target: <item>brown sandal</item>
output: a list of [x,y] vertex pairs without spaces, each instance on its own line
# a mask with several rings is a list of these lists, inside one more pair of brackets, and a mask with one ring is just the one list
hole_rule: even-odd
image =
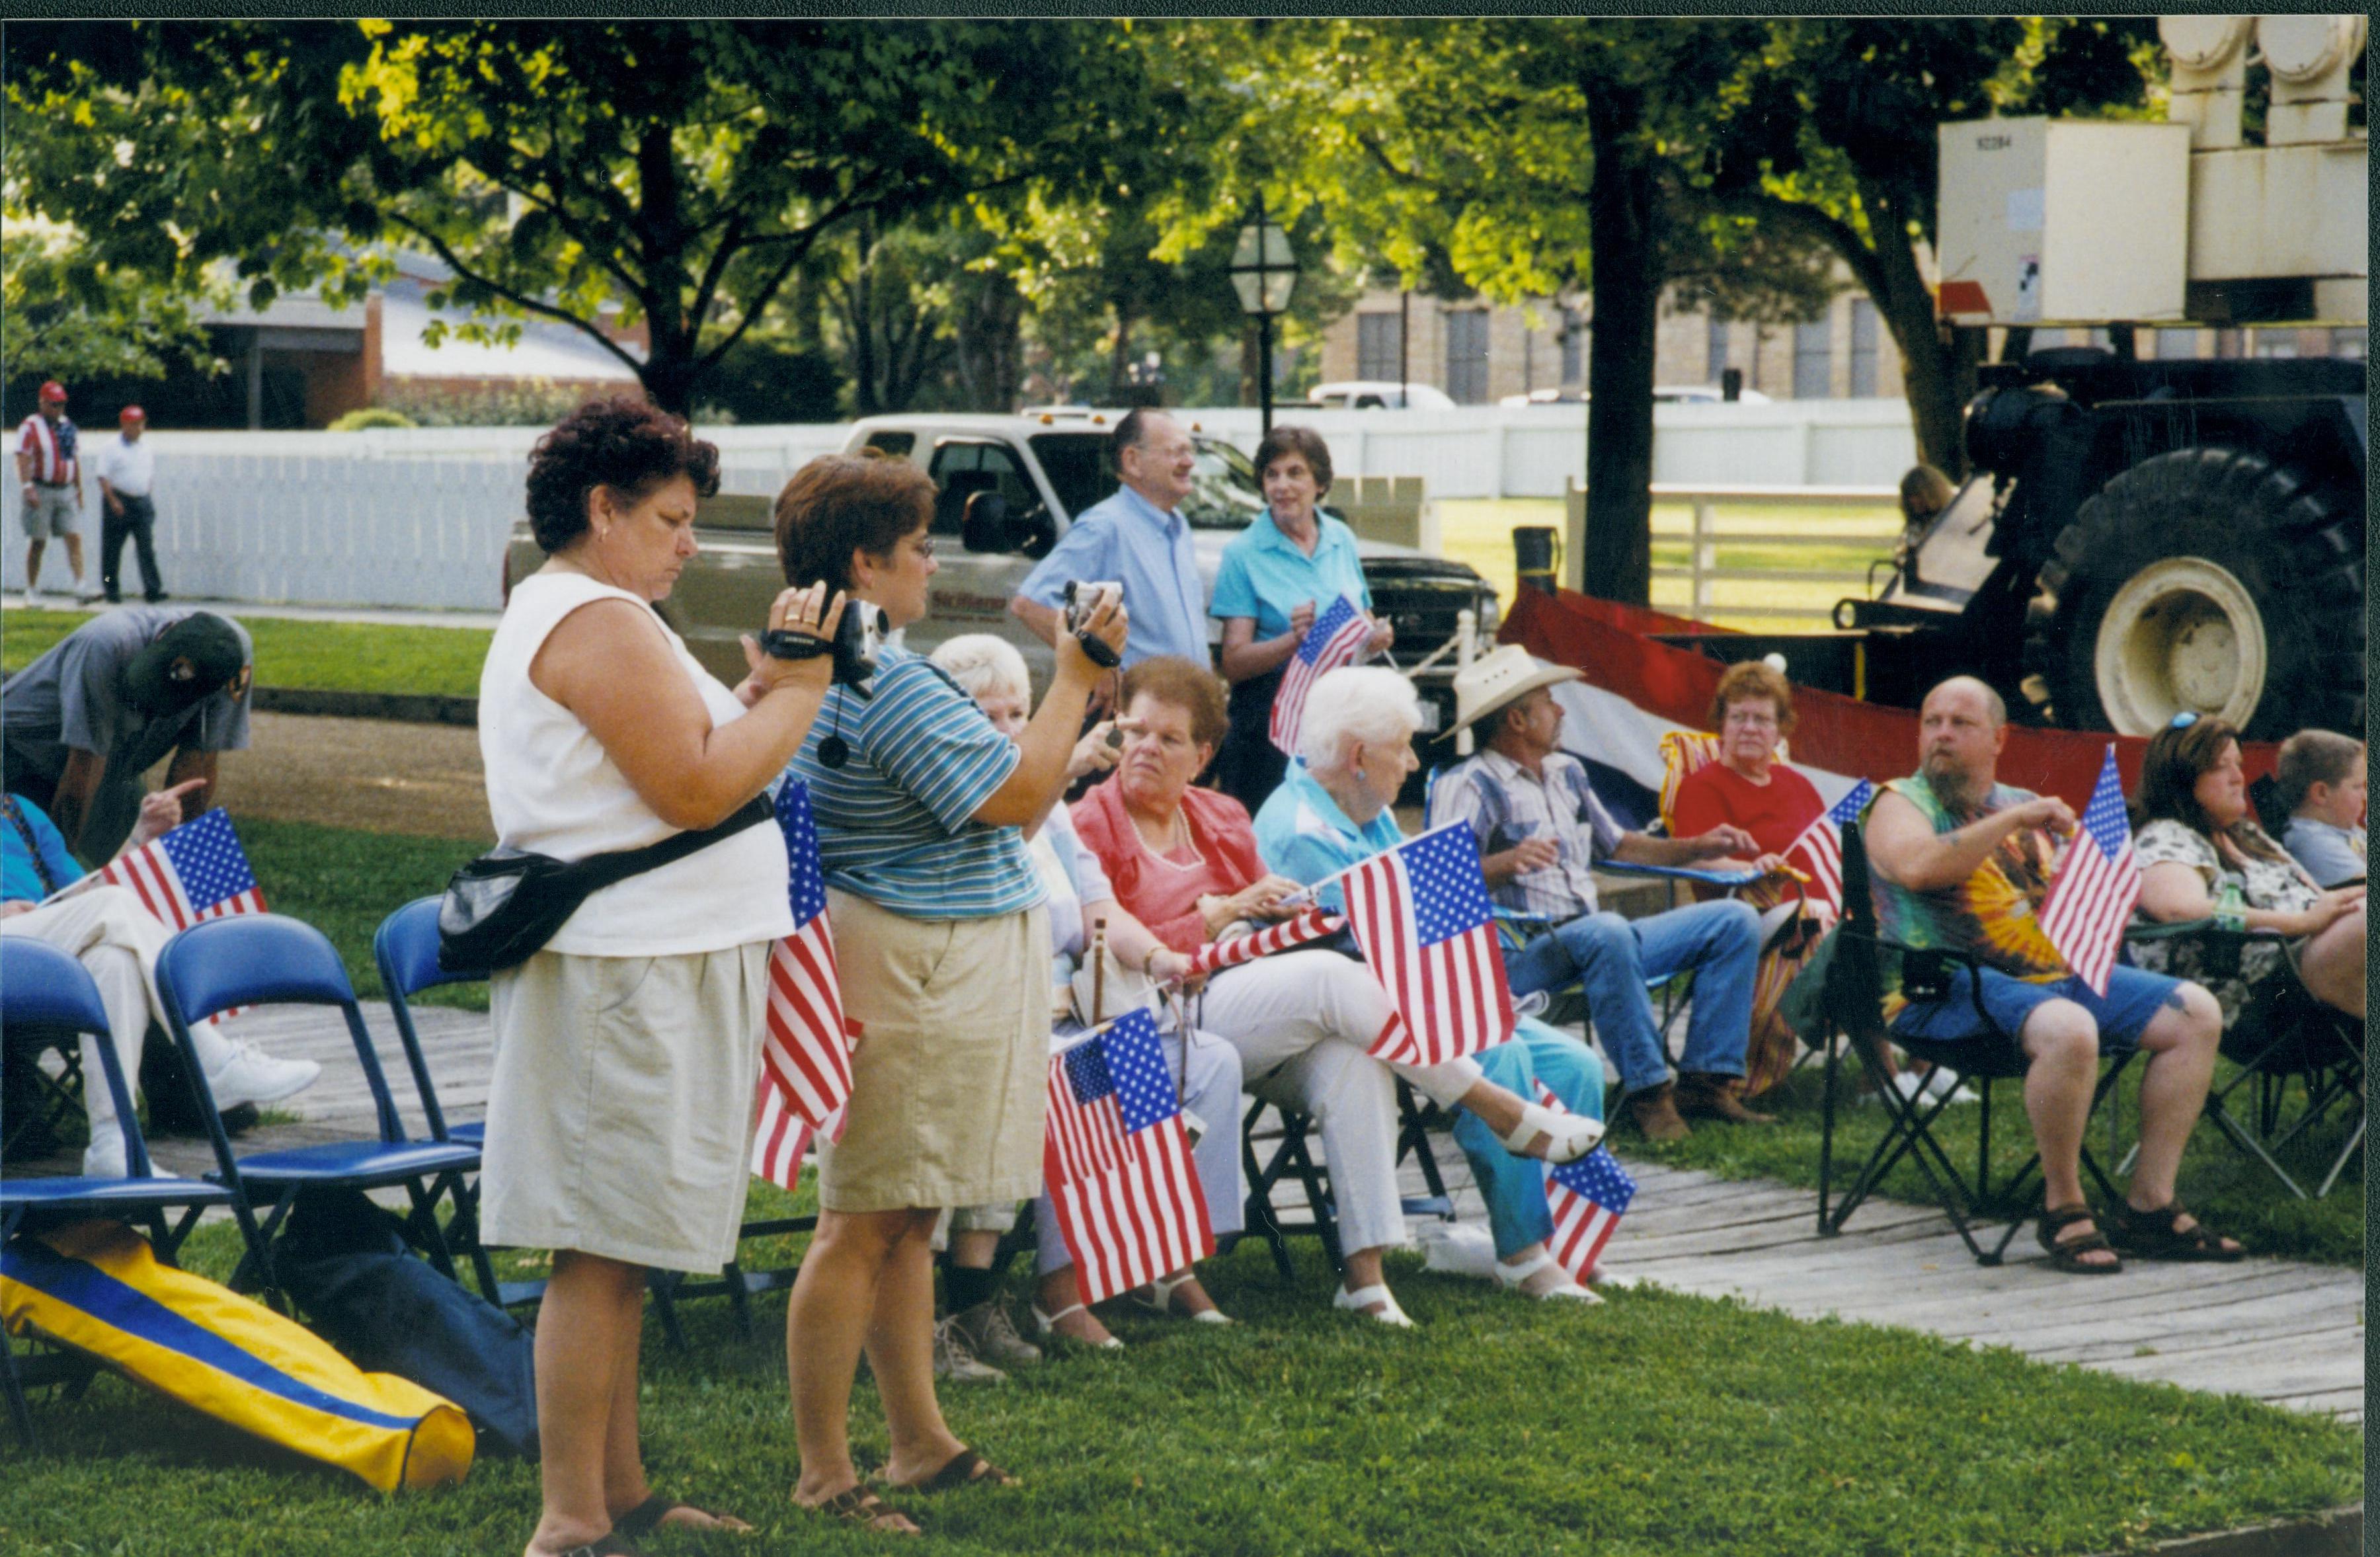
[[709,1528],[718,1533],[751,1533],[751,1527],[743,1521],[655,1493],[613,1519],[613,1532],[633,1539],[639,1539],[662,1527],[668,1515],[683,1507],[712,1522],[710,1526],[684,1526],[680,1527]]
[[903,1491],[933,1493],[967,1486],[1009,1487],[1019,1485],[1019,1478],[991,1464],[972,1449],[963,1449],[929,1478],[920,1482],[896,1485]]
[[[2038,1223],[2037,1239],[2047,1255],[2052,1268],[2062,1272],[2082,1275],[2105,1275],[2120,1273],[2123,1268],[2119,1258],[2102,1262],[2086,1261],[2082,1257],[2095,1251],[2115,1252],[2105,1233],[2096,1226],[2096,1219],[2088,1205],[2054,1209],[2045,1208]],[[2057,1234],[2077,1222],[2094,1222],[2093,1232],[2061,1242]]]
[[922,1527],[904,1530],[886,1522],[894,1519],[907,1519],[913,1527],[918,1525],[914,1516],[885,1502],[863,1486],[856,1485],[811,1507],[814,1512],[880,1533],[896,1535],[921,1535]]
[[2215,1234],[2201,1222],[2185,1231],[2176,1225],[2189,1212],[2178,1196],[2162,1208],[2143,1212],[2120,1201],[2114,1206],[2109,1227],[2111,1245],[2122,1253],[2145,1259],[2173,1261],[2231,1262],[2244,1258],[2245,1247]]

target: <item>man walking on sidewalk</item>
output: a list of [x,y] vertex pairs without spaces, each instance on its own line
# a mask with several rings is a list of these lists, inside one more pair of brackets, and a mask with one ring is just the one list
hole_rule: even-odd
[[143,440],[145,410],[134,404],[119,412],[119,433],[102,447],[93,465],[103,502],[100,573],[104,598],[111,603],[120,602],[120,562],[125,541],[130,538],[135,547],[145,600],[152,604],[166,599],[153,546],[154,455]]
[[83,562],[80,532],[76,529],[82,503],[81,468],[78,455],[78,430],[66,414],[67,390],[54,379],[39,386],[37,414],[27,417],[20,427],[16,459],[21,490],[21,521],[29,541],[25,587],[26,602],[30,606],[38,601],[41,566],[50,537],[64,539],[76,597],[83,595]]

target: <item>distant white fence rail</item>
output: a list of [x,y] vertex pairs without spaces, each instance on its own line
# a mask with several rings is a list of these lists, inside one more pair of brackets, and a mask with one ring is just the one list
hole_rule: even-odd
[[[505,536],[520,514],[526,460],[540,429],[483,428],[323,432],[150,432],[157,456],[157,548],[167,588],[175,593],[240,601],[438,609],[495,609]],[[1913,457],[1908,408],[1899,401],[1822,401],[1657,407],[1654,480],[1679,486],[1879,487],[1894,485]],[[1314,411],[1281,407],[1276,419],[1311,424],[1329,441],[1340,476],[1422,476],[1432,498],[1560,497],[1585,474],[1586,407],[1560,406],[1400,411]],[[724,491],[772,494],[802,462],[844,445],[847,424],[705,428],[721,448]],[[1259,434],[1254,408],[1184,410],[1184,418],[1251,451]],[[9,480],[0,515],[9,543],[0,550],[0,586],[24,586],[18,486]],[[88,585],[96,589],[101,514],[96,481],[87,480],[83,517]],[[52,545],[42,581],[54,591],[66,586],[63,547]],[[129,546],[121,566],[138,589]]]

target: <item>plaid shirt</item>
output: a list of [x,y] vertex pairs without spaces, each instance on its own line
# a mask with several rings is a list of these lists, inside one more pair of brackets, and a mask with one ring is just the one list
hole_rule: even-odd
[[1598,895],[1592,870],[1596,860],[1614,851],[1626,832],[1594,795],[1583,762],[1565,752],[1546,757],[1540,775],[1491,750],[1482,752],[1440,773],[1432,788],[1429,821],[1433,827],[1459,820],[1470,825],[1483,857],[1509,849],[1527,837],[1552,837],[1561,848],[1559,862],[1489,889],[1490,898],[1500,907],[1560,922],[1598,911]]

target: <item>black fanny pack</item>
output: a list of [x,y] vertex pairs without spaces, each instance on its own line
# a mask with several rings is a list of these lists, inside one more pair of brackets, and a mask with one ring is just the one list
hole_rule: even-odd
[[637,849],[601,854],[573,862],[503,846],[467,863],[450,878],[439,911],[439,966],[445,974],[482,976],[520,964],[538,952],[592,894],[635,875],[677,860],[772,817],[769,797],[763,793],[715,827],[682,833]]

